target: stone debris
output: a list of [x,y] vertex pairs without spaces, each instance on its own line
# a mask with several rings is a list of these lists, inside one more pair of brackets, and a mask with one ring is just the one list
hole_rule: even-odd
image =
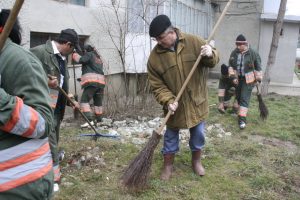
[[[142,145],[146,143],[153,133],[153,131],[157,129],[162,122],[163,118],[158,117],[151,119],[146,118],[148,117],[142,117],[138,116],[137,119],[127,118],[121,121],[113,121],[112,119],[104,118],[102,122],[97,124],[96,128],[99,133],[119,136],[120,142],[125,143],[132,143],[136,145]],[[206,137],[216,137],[218,138],[229,137],[233,134],[224,130],[221,124],[218,123],[214,124],[210,124],[206,126]],[[189,129],[181,129],[179,137],[181,142],[188,144],[190,136]],[[85,129],[85,130],[93,131],[89,129]],[[164,128],[163,132],[167,129]]]

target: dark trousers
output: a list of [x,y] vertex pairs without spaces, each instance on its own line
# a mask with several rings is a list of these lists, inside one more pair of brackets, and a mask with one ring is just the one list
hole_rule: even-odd
[[246,119],[249,105],[250,101],[251,95],[254,85],[250,84],[247,84],[245,78],[240,76],[238,85],[236,89],[236,96],[239,106],[239,111],[238,115],[239,119],[238,118],[239,122],[242,121],[246,122]]
[[[88,105],[87,108],[83,109],[83,112],[90,121],[92,121],[94,118],[95,117],[97,121],[100,121],[102,117],[102,105],[104,90],[104,89],[105,88],[101,87],[88,86],[84,88],[80,102],[81,105]],[[95,112],[93,113],[91,109],[89,104],[92,99],[93,99],[94,109]]]
[[254,86],[250,84],[247,84],[245,78],[239,78],[239,83],[236,89],[236,96],[239,106],[247,107],[248,109],[251,96],[252,91]]

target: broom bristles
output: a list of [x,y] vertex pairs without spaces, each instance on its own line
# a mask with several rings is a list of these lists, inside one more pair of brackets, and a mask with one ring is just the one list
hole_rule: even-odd
[[121,178],[122,182],[123,185],[128,189],[132,191],[138,191],[146,188],[147,186],[149,175],[151,170],[152,160],[155,148],[156,148],[159,143],[161,137],[160,133],[159,135],[156,131],[153,131],[153,133],[151,137],[144,148],[143,149],[135,158],[124,171],[124,172]]
[[259,106],[260,116],[262,120],[266,120],[268,116],[268,109],[263,100],[261,94],[258,94],[257,96],[259,104]]

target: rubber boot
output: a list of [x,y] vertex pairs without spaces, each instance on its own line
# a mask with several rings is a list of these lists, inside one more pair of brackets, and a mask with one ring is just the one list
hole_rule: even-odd
[[161,177],[160,175],[161,180],[169,180],[172,174],[173,169],[173,165],[175,154],[166,154],[162,157],[164,157],[164,164],[163,168],[161,172]]
[[201,163],[200,158],[201,160],[201,150],[199,151],[193,151],[192,154],[192,166],[194,173],[200,176],[204,176],[205,174],[205,170]]
[[224,103],[222,102],[223,103],[219,103],[218,107],[218,111],[222,114],[226,113],[225,112]]
[[239,128],[241,129],[245,129],[246,127],[246,117],[243,117],[239,116],[238,119]]

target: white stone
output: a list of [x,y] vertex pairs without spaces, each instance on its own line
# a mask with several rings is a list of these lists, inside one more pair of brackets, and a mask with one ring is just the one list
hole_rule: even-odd
[[231,136],[233,134],[231,132],[227,132],[226,131],[225,136]]
[[140,145],[145,143],[147,141],[143,138],[133,138],[132,141],[133,144]]
[[155,121],[151,121],[153,120],[149,121],[148,121],[147,125],[151,128],[154,128],[158,126],[158,123]]
[[207,127],[207,131],[211,131],[214,127],[214,125],[211,125]]

